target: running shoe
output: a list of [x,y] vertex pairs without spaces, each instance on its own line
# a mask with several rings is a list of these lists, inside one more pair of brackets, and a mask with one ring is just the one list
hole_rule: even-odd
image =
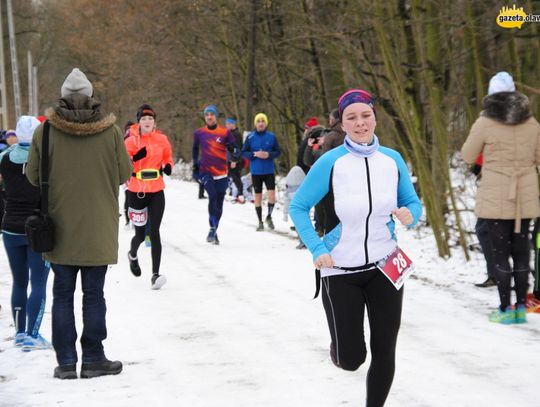
[[514,309],[509,305],[503,312],[499,307],[489,315],[489,321],[491,322],[504,324],[506,325],[515,323],[515,313]]
[[212,228],[214,227],[210,228],[209,232],[207,236],[207,242],[211,243],[215,243],[214,242],[216,238],[216,228]]
[[515,311],[515,323],[526,323],[527,321],[527,316],[526,318],[527,310],[525,306],[526,305],[520,304],[516,306]]
[[153,290],[157,290],[161,288],[167,281],[166,276],[158,274],[153,274],[151,280],[151,287]]
[[29,335],[27,335],[22,345],[21,351],[25,352],[29,352],[34,350],[38,350],[51,349],[52,347],[50,343],[38,333],[37,337],[33,337]]
[[23,333],[18,333],[15,335],[14,342],[15,347],[21,347],[23,344],[26,338],[26,333],[22,332]]

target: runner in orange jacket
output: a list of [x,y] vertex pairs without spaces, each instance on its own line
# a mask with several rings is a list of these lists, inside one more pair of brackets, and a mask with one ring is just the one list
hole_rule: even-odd
[[128,185],[128,213],[131,221],[135,227],[135,235],[131,241],[131,246],[128,255],[131,271],[137,278],[142,274],[138,261],[137,252],[140,245],[145,240],[145,224],[150,220],[150,230],[152,261],[152,289],[160,289],[166,282],[166,277],[159,274],[162,249],[159,230],[165,206],[163,174],[170,175],[174,164],[172,158],[172,148],[166,135],[156,129],[156,115],[153,109],[147,104],[143,104],[137,111],[137,123],[130,128],[131,135],[125,139],[126,148],[133,162],[133,172]]

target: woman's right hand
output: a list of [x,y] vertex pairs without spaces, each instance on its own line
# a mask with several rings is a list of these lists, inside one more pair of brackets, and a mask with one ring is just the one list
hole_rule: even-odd
[[325,268],[333,268],[334,266],[334,262],[331,256],[330,255],[325,253],[316,258],[313,263],[318,270],[319,270],[324,267]]

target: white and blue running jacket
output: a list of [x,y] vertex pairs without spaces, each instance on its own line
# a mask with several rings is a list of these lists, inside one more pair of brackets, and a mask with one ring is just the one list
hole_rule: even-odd
[[[386,257],[397,247],[397,240],[394,231],[395,225],[391,212],[400,207],[406,206],[413,216],[413,223],[408,227],[414,227],[422,213],[422,206],[411,181],[406,164],[397,151],[381,146],[372,156],[364,157],[342,145],[328,152],[319,158],[309,172],[290,204],[289,213],[302,240],[312,254],[314,260],[324,253],[331,255],[337,267],[353,268],[376,262]],[[324,236],[322,240],[317,234],[312,225],[309,214],[310,209],[322,200],[325,213]],[[339,268],[322,268],[321,277],[347,273]]]

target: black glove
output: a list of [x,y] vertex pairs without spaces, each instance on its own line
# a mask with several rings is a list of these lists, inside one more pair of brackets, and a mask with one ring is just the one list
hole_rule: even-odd
[[171,164],[167,163],[163,169],[162,168],[163,173],[164,173],[169,176],[171,175],[172,169]]
[[132,161],[135,162],[140,160],[146,157],[147,156],[147,152],[146,147],[143,147],[134,155]]
[[471,172],[478,177],[480,176],[482,168],[482,166],[475,163],[471,167]]
[[192,172],[193,178],[197,179],[197,178],[199,174],[199,165],[198,163],[194,163],[192,168]]

